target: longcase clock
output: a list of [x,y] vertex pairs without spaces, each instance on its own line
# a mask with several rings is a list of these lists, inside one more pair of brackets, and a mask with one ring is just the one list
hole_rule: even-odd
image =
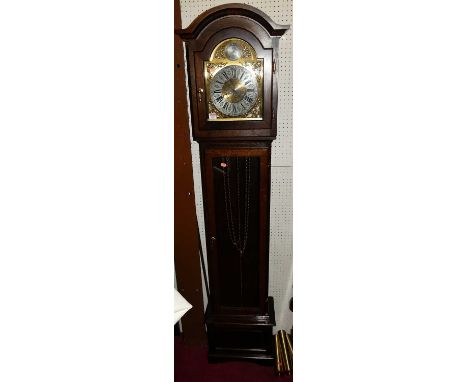
[[208,335],[210,361],[240,359],[270,362],[274,359],[272,329],[275,324],[274,300],[268,294],[270,180],[271,143],[276,137],[278,44],[280,38],[289,27],[276,24],[264,13],[253,7],[242,4],[227,4],[209,10],[199,16],[188,28],[176,31],[186,42],[190,102],[193,138],[199,143],[200,153],[210,291],[209,301],[205,316]]

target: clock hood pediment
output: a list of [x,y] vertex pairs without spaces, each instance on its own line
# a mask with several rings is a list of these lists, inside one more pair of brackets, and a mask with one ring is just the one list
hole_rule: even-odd
[[177,29],[176,32],[183,40],[193,40],[198,38],[201,32],[211,24],[215,22],[218,22],[224,18],[228,18],[234,16],[240,16],[251,20],[262,26],[271,37],[280,37],[289,29],[289,25],[281,25],[276,23],[267,15],[265,13],[254,7],[249,5],[236,3],[231,3],[212,8],[199,15],[186,29]]

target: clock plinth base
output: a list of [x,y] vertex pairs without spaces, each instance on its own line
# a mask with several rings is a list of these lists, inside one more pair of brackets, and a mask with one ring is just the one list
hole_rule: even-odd
[[274,361],[273,331],[273,327],[276,323],[275,321],[274,302],[272,297],[268,297],[268,312],[264,315],[218,315],[212,314],[208,305],[206,315],[206,323],[208,334],[208,343],[209,347],[208,358],[209,362],[232,361],[251,361],[262,364],[273,365]]

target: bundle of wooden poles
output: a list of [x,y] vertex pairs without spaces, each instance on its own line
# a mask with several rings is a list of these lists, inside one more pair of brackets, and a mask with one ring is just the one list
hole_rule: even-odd
[[292,340],[290,335],[283,330],[279,330],[275,336],[275,375],[292,375],[293,367],[293,355]]

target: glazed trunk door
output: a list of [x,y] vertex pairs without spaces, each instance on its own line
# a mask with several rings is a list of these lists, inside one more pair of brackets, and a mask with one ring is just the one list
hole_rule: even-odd
[[267,222],[269,199],[269,149],[259,149],[207,149],[205,153],[204,169],[206,177],[206,187],[205,198],[207,238],[213,311],[217,313],[244,314],[256,314],[264,312],[267,294],[268,238]]

